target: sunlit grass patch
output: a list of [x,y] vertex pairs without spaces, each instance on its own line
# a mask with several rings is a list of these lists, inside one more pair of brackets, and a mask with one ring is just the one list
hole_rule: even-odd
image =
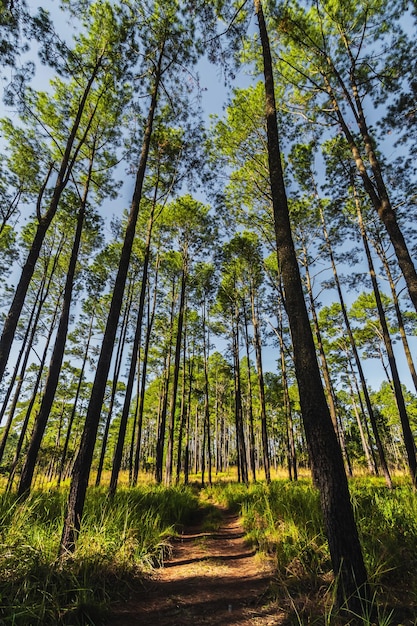
[[2,623],[20,625],[95,624],[113,600],[128,597],[134,584],[139,584],[151,567],[163,562],[170,548],[169,538],[175,531],[176,526],[186,522],[198,505],[198,500],[191,489],[154,487],[120,490],[112,500],[104,489],[89,489],[82,524],[82,530],[75,553],[61,564],[57,559],[67,494],[66,490],[35,491],[28,499],[21,501],[8,494],[0,497],[0,582],[1,586],[0,615]]

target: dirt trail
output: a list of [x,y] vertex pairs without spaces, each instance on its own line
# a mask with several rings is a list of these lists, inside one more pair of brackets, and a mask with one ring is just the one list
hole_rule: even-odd
[[244,533],[238,516],[222,510],[222,522],[218,530],[211,532],[204,531],[202,525],[186,528],[182,536],[175,540],[171,558],[159,569],[130,602],[115,609],[107,621],[107,626],[185,626],[216,625],[221,626],[278,625],[284,623],[284,615],[277,613],[277,607],[268,606],[268,588],[271,577],[266,564],[262,563],[244,541]]

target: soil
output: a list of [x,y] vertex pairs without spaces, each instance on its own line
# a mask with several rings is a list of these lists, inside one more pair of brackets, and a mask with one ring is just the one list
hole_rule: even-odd
[[245,543],[242,525],[238,516],[222,509],[220,527],[214,531],[204,531],[204,519],[196,526],[185,528],[183,533],[173,541],[172,556],[135,593],[130,602],[115,607],[107,621],[107,626],[198,626],[202,625],[235,626],[281,625],[285,623],[286,614],[270,601],[268,593],[272,578],[270,566],[263,560]]

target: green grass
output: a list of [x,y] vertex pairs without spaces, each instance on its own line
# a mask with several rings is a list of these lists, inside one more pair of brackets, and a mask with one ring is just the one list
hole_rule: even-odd
[[111,601],[128,597],[134,584],[138,584],[152,567],[163,562],[170,548],[169,537],[176,532],[176,527],[187,522],[198,507],[198,499],[189,488],[167,488],[153,487],[121,490],[112,501],[103,489],[89,489],[80,537],[75,555],[60,565],[57,558],[67,492],[54,490],[35,493],[25,501],[21,502],[11,495],[4,495],[0,501],[0,623],[17,625],[100,624]]
[[221,522],[221,515],[215,503],[242,514],[247,540],[272,564],[274,573],[269,595],[288,616],[287,624],[355,624],[382,626],[409,626],[417,624],[417,496],[405,482],[397,481],[395,489],[389,491],[380,479],[360,478],[350,482],[352,499],[374,597],[372,617],[339,619],[334,609],[334,583],[327,543],[323,530],[318,493],[307,478],[293,483],[286,480],[277,480],[268,485],[261,483],[246,486],[225,481],[197,492],[193,487],[171,488],[149,485],[134,489],[122,488],[111,501],[104,488],[89,488],[81,533],[75,554],[60,564],[57,555],[68,489],[34,492],[26,501],[20,501],[10,494],[0,496],[0,625],[100,625],[112,602],[127,599],[153,568],[164,562],[170,550],[170,539],[183,525],[200,521],[204,530],[216,530]]
[[[292,624],[339,624],[334,608],[334,583],[328,547],[324,533],[318,493],[309,479],[297,481],[277,480],[268,485],[260,483],[248,486],[232,484],[211,488],[211,496],[232,509],[241,511],[248,541],[273,562],[275,582],[272,587],[272,595],[281,607],[286,608]],[[382,479],[364,478],[350,481],[351,495],[374,599],[369,611],[372,615],[363,617],[353,616],[344,619],[340,623],[382,626],[414,625],[417,606],[417,496],[405,481],[398,480],[395,489],[388,491]]]

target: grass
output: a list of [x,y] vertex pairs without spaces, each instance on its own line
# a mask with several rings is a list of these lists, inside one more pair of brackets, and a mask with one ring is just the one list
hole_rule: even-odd
[[128,597],[133,586],[138,584],[155,565],[162,563],[170,548],[169,537],[176,532],[176,527],[187,522],[198,507],[198,499],[191,488],[166,488],[153,486],[119,491],[113,501],[109,500],[104,489],[89,489],[80,538],[75,555],[62,565],[57,560],[57,556],[67,492],[55,490],[36,492],[23,503],[7,493],[0,500],[0,624],[27,625],[69,624],[76,626],[83,624],[96,625],[102,623],[102,618],[112,601]]
[[207,532],[217,530],[222,520],[217,504],[242,514],[247,540],[273,565],[274,574],[270,592],[271,598],[288,616],[287,624],[355,624],[382,626],[417,626],[417,496],[405,481],[397,480],[395,490],[389,491],[381,480],[364,477],[351,481],[351,495],[374,597],[369,617],[351,616],[342,620],[334,608],[334,582],[327,543],[323,531],[318,494],[307,477],[292,483],[284,479],[276,479],[269,485],[258,483],[249,486],[228,482],[224,476],[220,482],[199,491],[194,487],[169,488],[147,484],[133,490],[122,486],[113,500],[108,500],[106,488],[89,488],[80,538],[74,556],[61,564],[56,560],[68,488],[36,490],[26,501],[20,501],[11,493],[0,497],[0,625],[99,625],[112,602],[126,599],[156,565],[163,563],[170,551],[170,539],[184,525],[198,521]]
[[351,615],[341,619],[334,607],[334,581],[327,542],[324,533],[320,509],[318,492],[313,488],[310,480],[304,479],[297,482],[282,480],[273,481],[269,486],[259,483],[246,487],[234,484],[212,487],[211,496],[234,510],[241,511],[248,541],[273,562],[275,574],[271,594],[281,607],[287,610],[291,623],[320,625],[342,623],[382,626],[415,625],[417,608],[417,496],[406,481],[398,479],[394,490],[388,490],[382,480],[364,477],[350,482],[351,495],[373,594],[373,600],[365,618]]

